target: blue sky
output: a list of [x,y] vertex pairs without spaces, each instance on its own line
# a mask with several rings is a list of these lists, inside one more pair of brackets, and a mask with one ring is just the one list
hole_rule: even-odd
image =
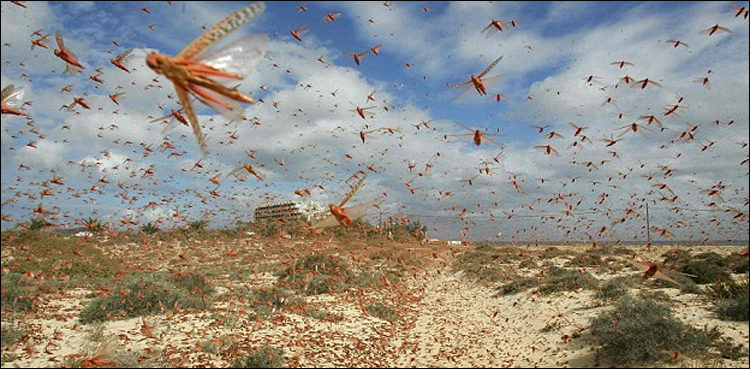
[[[228,123],[204,107],[199,117],[212,147],[205,171],[183,171],[202,157],[189,130],[182,126],[168,131],[148,121],[176,107],[171,82],[149,70],[142,61],[149,50],[175,56],[184,45],[243,4],[232,2],[29,2],[26,9],[2,2],[2,85],[23,86],[33,124],[20,117],[3,116],[2,150],[3,230],[27,221],[37,204],[60,209],[53,221],[65,225],[92,213],[116,224],[125,219],[181,224],[206,213],[217,224],[248,218],[250,208],[269,199],[294,199],[293,190],[324,182],[326,190],[314,192],[312,198],[327,204],[347,192],[342,180],[355,171],[375,165],[356,202],[382,201],[389,215],[409,214],[432,225],[436,236],[460,238],[459,229],[471,227],[470,238],[487,238],[499,230],[518,239],[542,238],[579,240],[642,237],[642,222],[637,216],[618,224],[623,209],[639,208],[647,201],[664,220],[660,228],[673,230],[679,238],[747,237],[747,156],[748,116],[748,21],[735,15],[729,2],[632,3],[604,2],[400,3],[268,2],[266,11],[229,37],[229,42],[255,33],[267,36],[266,59],[245,62],[244,91],[266,102],[245,107],[245,117],[258,119],[262,125]],[[489,88],[488,95],[455,99],[461,90],[448,90],[445,85],[463,82],[501,55],[503,59],[488,75],[505,74],[504,80]],[[659,115],[680,96],[686,100],[679,116],[663,117],[664,131],[652,126],[645,136],[617,129],[645,115]],[[60,75],[65,64],[53,55],[55,30],[62,30],[67,47],[76,53],[88,69],[78,76]],[[262,171],[267,180],[236,181],[223,175],[248,160]],[[499,145],[474,146],[459,124],[489,132],[500,132]],[[616,83],[624,74],[657,80],[663,87],[641,90]],[[128,48],[136,48],[130,76],[112,66],[108,60]],[[479,32],[493,19],[517,20],[520,26],[487,35]],[[469,187],[462,180],[476,175],[482,164],[501,153],[503,161]],[[53,171],[64,177],[68,189],[55,189],[55,195],[40,197]],[[84,94],[95,109],[66,112],[57,108]],[[34,29],[52,35],[48,50],[29,47]],[[373,133],[363,145],[357,132],[380,127],[400,128],[398,135]],[[570,122],[587,126],[590,141],[576,146]],[[623,133],[616,159],[603,144],[602,138]],[[357,67],[347,52],[361,52],[382,43],[379,55],[367,55]],[[705,195],[706,189],[720,182],[724,186],[720,203]],[[362,120],[351,109],[375,104],[374,117]],[[692,124],[701,125],[694,141],[675,140]],[[669,191],[653,186],[655,182],[666,183],[679,198],[679,204],[664,201]],[[709,36],[700,32],[717,23],[733,31]],[[304,24],[309,30],[300,44],[288,32]],[[414,176],[439,151],[428,176]],[[674,213],[668,208],[709,208],[710,212]],[[103,71],[101,87],[87,78],[100,66]],[[124,90],[120,107],[113,106],[107,95]],[[713,83],[709,90],[693,80],[708,73]],[[534,148],[550,144],[562,155],[552,156]],[[623,59],[636,64],[621,70],[609,63]],[[688,47],[673,49],[666,40],[682,39]],[[421,121],[431,119],[434,130],[413,128]],[[219,189],[206,180],[218,174],[224,179]],[[341,13],[334,23],[321,20],[326,13]],[[94,191],[89,188],[102,177],[111,181]],[[177,148],[159,151],[166,136]],[[676,168],[676,176],[664,176],[659,167]],[[564,135],[562,140],[545,138],[550,130]],[[580,163],[604,161],[591,171]],[[571,203],[580,216],[563,215]],[[455,217],[464,209],[474,223]],[[257,150],[256,159],[246,158],[245,150]],[[60,93],[61,86],[74,85],[72,93]],[[589,74],[599,77],[589,86],[584,81]],[[541,135],[533,125],[551,125]],[[596,204],[603,192],[609,197],[605,204]],[[368,102],[366,96],[374,90],[377,102]],[[524,193],[512,187],[514,179],[524,187]],[[409,160],[416,162],[413,174],[406,168]],[[143,146],[156,148],[143,158]],[[156,175],[140,177],[151,166]],[[548,202],[562,193],[566,201]],[[411,194],[405,184],[420,189]],[[613,231],[598,232],[605,224]],[[735,220],[735,209],[745,215]],[[37,149],[25,146],[37,140]],[[617,103],[602,104],[609,97]],[[733,124],[710,124],[716,120]]]

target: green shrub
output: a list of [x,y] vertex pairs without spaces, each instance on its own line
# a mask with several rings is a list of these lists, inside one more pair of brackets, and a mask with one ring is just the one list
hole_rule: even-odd
[[722,358],[733,360],[738,360],[744,357],[748,357],[748,352],[741,343],[735,345],[733,341],[727,337],[722,337],[714,343],[714,346],[717,350]]
[[276,274],[280,279],[280,281],[307,294],[312,295],[340,292],[346,288],[353,275],[343,259],[338,257],[316,254],[312,254],[298,259],[294,266]]
[[592,320],[590,330],[592,337],[597,344],[601,346],[598,353],[599,357],[608,361],[607,365],[629,366],[638,365],[645,365],[652,362],[669,358],[672,352],[677,351],[688,356],[708,356],[708,348],[716,337],[715,332],[703,331],[687,326],[674,317],[669,307],[649,299],[639,300],[628,297],[617,300],[614,311],[602,312]]
[[[91,301],[80,313],[80,319],[83,324],[116,319],[136,317],[152,313],[160,313],[164,309],[170,309],[177,304],[181,308],[204,309],[210,305],[207,292],[212,292],[211,288],[207,287],[202,290],[205,294],[195,295],[201,289],[188,290],[187,286],[196,284],[183,282],[187,279],[166,276],[157,274],[131,278],[124,286],[116,287],[113,295],[97,298]],[[196,277],[195,281],[201,279]]]
[[681,292],[688,294],[698,294],[702,292],[701,288],[697,285],[695,281],[690,277],[678,272],[667,270],[662,270],[662,272],[680,284],[678,286],[671,282],[666,280],[655,278],[654,281],[655,285],[662,288],[675,288],[679,287]]
[[717,265],[718,266],[724,268],[728,266],[728,262],[727,262],[726,258],[715,252],[705,252],[695,255],[693,258],[698,260]]
[[629,288],[631,284],[631,280],[627,278],[621,277],[617,277],[607,281],[600,286],[595,295],[596,299],[607,301],[611,301],[616,300],[624,296],[629,294]]
[[141,231],[145,234],[152,235],[150,234],[154,234],[159,231],[159,228],[154,224],[150,222],[141,227]]
[[495,246],[484,244],[479,244],[472,249],[463,253],[455,259],[453,266],[454,270],[461,271],[469,277],[481,283],[490,284],[496,283],[507,279],[510,277],[507,266],[501,264],[512,262],[518,259],[515,249],[509,247]]
[[266,318],[284,309],[293,308],[303,307],[306,303],[304,299],[298,298],[288,291],[277,286],[269,288],[258,288],[254,289],[249,300],[249,306],[259,317]]
[[538,263],[534,260],[529,258],[524,260],[519,263],[519,268],[532,269],[538,268]]
[[522,278],[518,278],[501,286],[497,288],[499,295],[506,295],[515,294],[523,291],[529,288],[537,286],[538,282],[537,278],[527,277]]
[[200,219],[201,220],[196,220],[189,223],[187,228],[188,232],[195,234],[202,233],[206,228],[208,224],[206,220]]
[[46,227],[47,223],[45,219],[40,217],[34,217],[36,218],[31,218],[28,226],[28,230],[31,231],[37,231],[42,229]]
[[398,320],[398,316],[395,310],[389,306],[381,303],[377,302],[372,304],[368,304],[365,309],[368,314],[390,322],[394,322]]
[[0,283],[2,287],[2,292],[0,300],[1,310],[5,311],[7,309],[15,311],[24,312],[33,310],[38,296],[38,290],[34,287],[29,279],[24,277],[21,273],[12,272],[0,278]]
[[683,265],[680,269],[681,272],[691,275],[691,278],[698,284],[706,284],[721,280],[726,280],[730,278],[730,276],[726,269],[726,266],[719,265],[712,261],[702,260],[697,260]]
[[[601,251],[594,251],[592,250],[588,252],[583,252],[575,256],[566,264],[567,266],[582,267],[597,267],[602,265],[603,263]],[[593,250],[598,250],[597,248]]]
[[733,272],[738,274],[747,273],[750,269],[750,259],[748,256],[744,256],[734,253],[726,256],[726,261],[728,266]]
[[710,301],[714,302],[737,297],[748,291],[748,286],[749,284],[747,279],[740,283],[735,282],[732,278],[725,280],[719,280],[706,287],[705,294]]
[[562,291],[569,291],[579,289],[589,289],[597,287],[597,280],[588,272],[582,273],[554,266],[547,269],[547,273],[538,290],[540,293],[545,294]]
[[667,251],[661,255],[664,259],[664,265],[680,266],[685,264],[694,260],[694,259],[687,250],[683,249],[679,249],[675,248]]
[[21,328],[16,325],[11,323],[6,323],[4,321],[0,330],[0,347],[5,348],[6,346],[10,346],[22,338],[27,334],[26,330]]
[[83,221],[84,226],[86,227],[88,231],[93,233],[97,233],[101,232],[104,228],[104,226],[98,219],[91,217],[89,217]]
[[273,348],[266,346],[264,346],[252,354],[236,359],[232,364],[232,368],[275,368],[283,366],[285,362],[283,356],[283,350],[278,348]]
[[750,313],[749,309],[750,305],[750,296],[747,289],[747,283],[744,283],[745,289],[737,295],[715,303],[717,315],[723,320],[738,321],[750,321]]
[[170,282],[176,286],[188,292],[189,294],[199,296],[211,296],[215,291],[214,286],[209,283],[205,275],[191,272],[185,273],[175,273],[170,276]]

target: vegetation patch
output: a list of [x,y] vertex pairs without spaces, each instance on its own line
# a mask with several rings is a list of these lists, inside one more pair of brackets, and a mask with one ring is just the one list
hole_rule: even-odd
[[42,232],[36,233],[27,233],[3,232],[2,242],[4,257],[6,252],[13,256],[12,260],[3,262],[3,266],[13,271],[23,271],[42,272],[46,275],[76,279],[86,278],[97,279],[108,279],[115,275],[119,264],[103,254],[93,243],[78,237],[70,237],[59,234]]
[[347,286],[347,282],[355,276],[342,258],[330,255],[312,254],[300,258],[296,260],[293,266],[284,270],[277,275],[283,285],[299,290],[308,295],[331,294],[343,291]]
[[392,323],[398,320],[398,316],[395,310],[391,307],[379,302],[368,304],[365,308],[366,312],[370,315],[388,321]]
[[730,275],[727,269],[727,267],[723,259],[721,259],[721,265],[714,260],[699,260],[687,263],[680,268],[681,273],[689,274],[696,284],[707,284],[722,280],[726,280],[730,279]]
[[197,220],[189,222],[187,228],[187,232],[191,234],[198,234],[203,232],[206,230],[208,223],[206,220],[200,219],[202,220]]
[[500,295],[506,295],[515,294],[526,290],[527,289],[537,286],[539,282],[538,282],[537,278],[527,277],[521,277],[523,278],[518,278],[500,286],[497,290]]
[[595,295],[596,299],[604,301],[613,301],[618,299],[629,294],[629,289],[632,283],[630,279],[623,277],[616,277],[605,282],[599,287]]
[[580,272],[554,266],[546,269],[546,275],[539,287],[539,292],[543,294],[548,294],[561,291],[569,291],[581,289],[591,289],[596,287],[598,283],[596,279],[588,272]]
[[592,320],[590,330],[593,339],[600,347],[598,354],[600,360],[604,360],[606,365],[630,366],[635,365],[644,365],[661,360],[668,360],[674,351],[690,357],[701,358],[707,357],[712,344],[721,334],[717,331],[698,330],[684,324],[674,317],[669,307],[650,299],[636,299],[625,297],[617,301],[614,310],[601,313]]
[[312,254],[298,258],[292,267],[287,268],[276,274],[279,278],[280,285],[300,291],[307,295],[330,294],[338,293],[350,288],[366,288],[387,283],[396,283],[399,278],[399,271],[389,270],[372,272],[365,270],[357,274],[353,272],[342,258],[330,255]]
[[572,267],[596,267],[601,266],[604,262],[602,258],[602,253],[599,248],[594,250],[588,251],[583,252],[573,257],[565,266]]
[[140,227],[141,232],[148,235],[152,235],[160,231],[157,225],[151,222],[150,222]]
[[116,287],[112,295],[94,299],[81,311],[80,318],[81,322],[85,324],[93,322],[129,318],[162,312],[175,306],[185,309],[204,309],[210,306],[210,298],[213,293],[213,288],[206,285],[203,277],[190,274],[186,276],[177,275],[151,274],[131,278],[123,285]]
[[19,273],[12,272],[0,278],[0,283],[2,287],[2,292],[0,302],[2,311],[10,310],[18,312],[25,312],[33,310],[39,294],[38,289],[32,283],[31,278]]
[[266,318],[275,314],[282,310],[301,311],[306,306],[306,301],[302,298],[298,298],[292,293],[278,286],[268,288],[258,288],[253,290],[248,303],[250,307],[258,317]]
[[4,322],[0,330],[0,347],[4,348],[12,345],[18,341],[26,335],[26,330],[19,327],[18,324],[6,323]]
[[499,246],[494,246],[487,244],[479,244],[471,250],[465,252],[456,258],[453,266],[454,270],[461,271],[466,275],[475,280],[481,283],[488,284],[492,284],[509,279],[511,276],[508,265],[503,265],[518,259],[517,250],[511,247]]
[[236,359],[232,364],[231,368],[275,368],[283,366],[285,362],[282,349],[264,346],[250,354]]
[[750,259],[748,256],[744,256],[736,253],[732,253],[726,257],[726,261],[728,266],[732,272],[740,274],[747,273],[750,269]]
[[706,288],[706,297],[714,304],[716,314],[723,320],[738,321],[750,321],[750,296],[748,290],[750,284],[747,278],[743,281],[738,283],[731,279],[717,281]]

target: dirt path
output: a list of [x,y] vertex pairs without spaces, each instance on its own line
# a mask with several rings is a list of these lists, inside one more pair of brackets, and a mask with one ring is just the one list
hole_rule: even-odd
[[[585,327],[589,318],[599,309],[582,309],[591,297],[586,293],[566,293],[563,298],[548,299],[527,293],[493,298],[495,290],[477,285],[459,274],[445,270],[426,278],[421,299],[413,309],[411,328],[400,331],[391,343],[399,347],[399,357],[393,362],[394,366],[460,367],[557,366],[591,364],[594,356],[575,339],[565,342],[561,339],[565,335],[572,336],[578,327]],[[549,324],[548,331],[542,331]]]

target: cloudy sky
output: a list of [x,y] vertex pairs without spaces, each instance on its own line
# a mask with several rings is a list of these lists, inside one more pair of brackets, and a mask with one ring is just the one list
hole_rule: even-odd
[[[347,205],[376,201],[382,205],[367,214],[371,220],[408,217],[428,225],[430,237],[510,240],[628,241],[645,239],[645,204],[649,204],[652,237],[656,240],[746,240],[748,231],[748,19],[736,12],[747,3],[709,2],[669,3],[378,2],[268,3],[264,12],[207,52],[215,56],[231,55],[229,68],[245,76],[238,89],[260,101],[244,106],[243,119],[230,121],[195,101],[210,153],[203,155],[190,128],[175,122],[149,122],[179,108],[172,83],[144,65],[149,51],[172,56],[217,22],[243,6],[236,2],[27,2],[24,7],[2,1],[2,86],[22,87],[25,117],[2,115],[2,229],[27,222],[41,206],[50,222],[70,226],[90,215],[124,228],[155,221],[170,228],[204,216],[216,227],[251,218],[254,206],[269,201],[301,199],[293,191],[312,187],[310,200],[339,203],[349,189],[344,180],[361,169],[368,179]],[[86,69],[74,76],[63,74],[65,63],[53,54],[56,30],[63,33],[65,46],[78,56]],[[500,62],[487,75],[487,95],[447,87],[469,80],[502,55]],[[226,175],[241,164],[252,164],[265,180]],[[117,68],[109,61],[131,47],[134,53],[125,62],[131,74]],[[488,134],[489,141],[477,147],[470,137],[475,129]],[[348,53],[361,53],[379,45],[378,52],[363,56],[359,66]],[[82,96],[90,108],[61,109]],[[42,35],[50,34],[47,49],[30,45]],[[502,20],[503,31],[488,27],[493,20]],[[299,42],[289,32],[303,26]],[[371,107],[363,120],[355,108]],[[238,44],[246,53],[226,53]],[[122,93],[117,106],[108,95]]]

